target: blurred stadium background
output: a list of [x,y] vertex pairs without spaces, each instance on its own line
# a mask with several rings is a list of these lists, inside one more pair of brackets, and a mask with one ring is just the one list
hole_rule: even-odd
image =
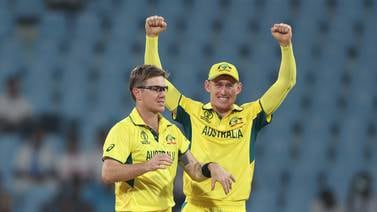
[[[129,113],[133,104],[126,87],[130,69],[144,61],[144,21],[147,16],[157,14],[165,17],[169,28],[160,38],[160,54],[163,65],[171,74],[171,81],[188,96],[205,101],[209,100],[201,85],[212,63],[225,60],[237,65],[245,89],[239,99],[241,103],[258,97],[275,81],[280,61],[280,50],[270,33],[272,23],[285,22],[293,26],[293,40],[297,66],[297,84],[276,113],[272,124],[260,134],[256,148],[256,176],[252,195],[248,203],[248,212],[294,212],[313,211],[322,204],[350,209],[355,201],[368,201],[376,203],[377,151],[376,127],[377,123],[377,0],[371,0],[210,0],[206,1],[192,0],[177,1],[159,0],[128,1],[124,0],[0,0],[0,76],[2,100],[0,107],[1,132],[0,141],[0,211],[112,211],[114,207],[113,187],[101,185],[100,178],[102,142],[109,127]],[[7,91],[15,93],[19,85],[19,105],[11,108],[5,104]],[[179,204],[182,200],[180,174],[176,180],[176,199]],[[363,212],[368,210],[356,209],[348,211]]]

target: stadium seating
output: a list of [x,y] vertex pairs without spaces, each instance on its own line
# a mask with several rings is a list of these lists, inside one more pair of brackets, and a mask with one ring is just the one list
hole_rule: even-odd
[[[83,9],[76,12],[51,9],[41,0],[1,0],[0,5],[0,80],[2,85],[7,77],[17,74],[21,75],[24,93],[32,103],[36,116],[48,113],[57,114],[64,119],[62,129],[66,120],[77,120],[80,124],[82,150],[94,148],[96,129],[113,124],[131,111],[133,103],[128,91],[127,83],[130,69],[143,62],[144,50],[144,18],[156,14],[164,16],[168,23],[168,29],[160,38],[159,50],[163,67],[171,73],[170,78],[186,95],[198,100],[209,101],[202,87],[211,64],[225,60],[237,65],[245,89],[239,97],[238,103],[257,99],[275,81],[280,61],[279,47],[269,33],[271,25],[277,22],[286,22],[292,25],[294,33],[293,42],[297,65],[297,85],[274,115],[272,124],[259,135],[256,153],[257,168],[254,190],[247,206],[250,211],[260,212],[279,211],[295,212],[308,211],[317,191],[316,177],[324,171],[328,177],[328,183],[333,187],[340,202],[345,203],[351,177],[360,170],[369,170],[377,179],[377,154],[376,135],[368,135],[368,127],[377,125],[377,93],[375,87],[377,80],[377,47],[377,30],[375,22],[377,18],[377,0],[356,1],[352,0],[334,1],[325,0],[313,1],[307,0],[273,1],[254,0],[186,1],[153,0],[131,1],[86,1]],[[24,138],[17,135],[0,135],[0,168],[4,182],[11,182],[13,156],[8,149],[17,149]],[[99,184],[88,187],[84,196],[100,211],[114,203]],[[37,210],[50,198],[40,190],[30,191],[28,201],[22,206],[14,205],[14,211]],[[57,150],[63,146],[63,130],[53,135],[51,143]],[[31,25],[35,34],[19,30],[26,27],[20,22],[31,18],[35,21]],[[279,176],[285,173],[290,176],[290,182],[283,186]],[[335,139],[330,129],[335,123],[339,128],[339,135]],[[91,191],[101,191],[102,196],[89,195]],[[280,193],[284,193],[284,203],[279,204]],[[372,152],[369,157],[367,149]]]

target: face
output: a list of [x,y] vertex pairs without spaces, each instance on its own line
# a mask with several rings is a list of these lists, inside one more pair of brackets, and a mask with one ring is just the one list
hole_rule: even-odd
[[220,75],[220,76],[212,80],[206,80],[205,83],[205,87],[206,91],[210,93],[210,99],[212,106],[216,112],[222,113],[226,113],[230,111],[232,109],[232,105],[235,103],[237,95],[241,92],[242,88],[242,84],[230,76],[226,75]]
[[138,106],[143,108],[144,110],[155,113],[160,113],[164,111],[165,107],[165,94],[167,90],[167,85],[166,85],[164,77],[160,76],[156,77],[154,77],[149,79],[144,82],[143,86],[137,88],[133,88],[133,90],[136,100]]

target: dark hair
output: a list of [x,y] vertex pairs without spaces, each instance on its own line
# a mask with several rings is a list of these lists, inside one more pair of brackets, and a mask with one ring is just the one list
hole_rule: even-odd
[[350,187],[348,193],[348,201],[347,199],[348,208],[353,209],[355,205],[355,201],[356,197],[360,197],[365,200],[370,201],[373,191],[373,182],[372,175],[367,171],[360,171],[353,176]]
[[327,209],[331,209],[336,208],[337,204],[336,197],[332,190],[328,189],[330,188],[326,188],[319,192],[319,198],[324,205]]
[[142,65],[135,67],[131,72],[129,80],[129,90],[134,101],[135,97],[133,93],[132,94],[132,89],[136,87],[143,86],[145,81],[151,78],[161,76],[167,79],[168,75],[164,70],[163,70],[153,65]]

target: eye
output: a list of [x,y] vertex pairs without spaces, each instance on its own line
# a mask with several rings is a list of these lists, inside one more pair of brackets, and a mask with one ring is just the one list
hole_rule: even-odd
[[217,88],[221,88],[223,86],[219,83],[216,83],[215,86]]
[[226,88],[227,88],[229,89],[233,87],[233,84],[226,84],[226,86],[225,84]]
[[164,92],[169,88],[166,86],[151,86],[150,89],[156,92]]
[[152,90],[156,92],[159,92],[160,91],[160,87],[156,86],[152,86],[151,89]]

